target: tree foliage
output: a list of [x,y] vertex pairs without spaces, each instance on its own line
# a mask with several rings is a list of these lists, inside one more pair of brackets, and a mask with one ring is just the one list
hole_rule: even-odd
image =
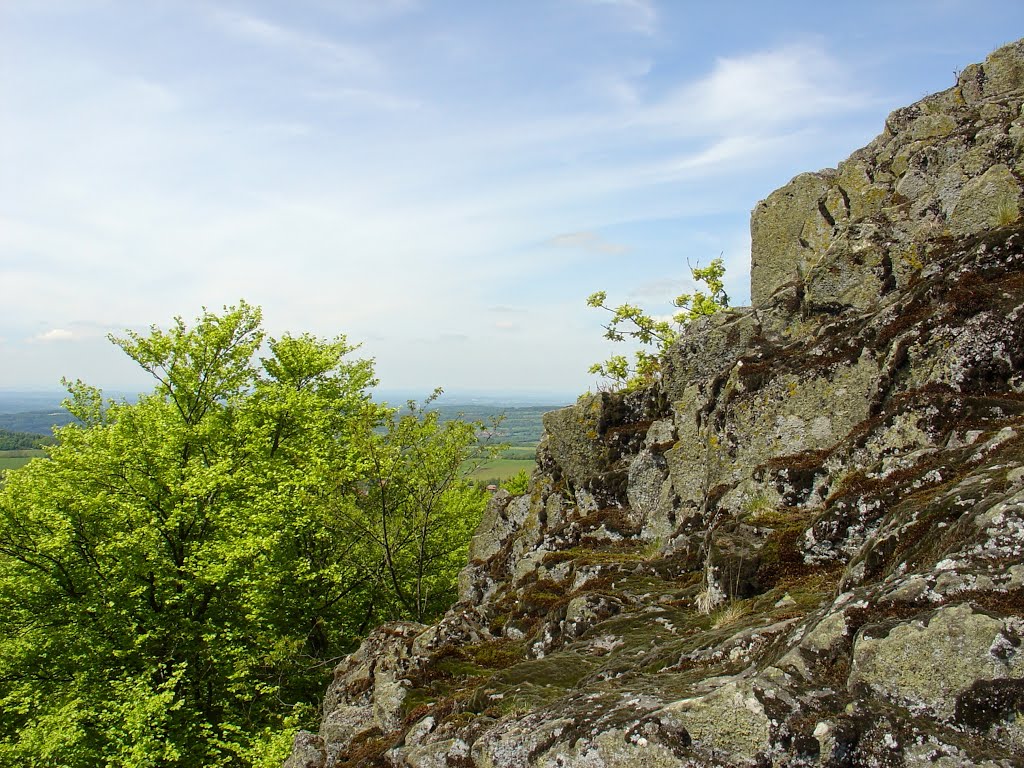
[[350,358],[354,348],[342,337],[326,341],[307,335],[265,339],[259,309],[242,303],[219,314],[205,312],[190,328],[178,317],[169,328],[112,340],[154,378],[156,388],[133,404],[105,400],[101,392],[80,382],[66,382],[70,396],[65,406],[81,423],[60,428],[47,456],[7,475],[0,496],[0,766],[238,766],[279,764],[289,728],[314,714],[304,702],[314,702],[334,661],[381,619],[428,619],[446,608],[484,500],[458,473],[459,464],[476,450],[477,426],[459,421],[440,427],[435,414],[414,408],[403,416],[370,400],[369,389],[375,382],[371,361]]
[[723,261],[719,256],[706,267],[693,267],[690,272],[694,280],[705,285],[706,289],[678,295],[673,301],[676,312],[668,319],[659,319],[648,314],[638,306],[626,303],[614,308],[607,306],[607,294],[603,291],[596,292],[588,298],[587,305],[611,313],[612,319],[605,325],[605,338],[617,342],[632,340],[643,346],[634,353],[635,362],[631,363],[625,355],[612,355],[606,361],[592,365],[588,372],[605,377],[615,389],[631,389],[644,386],[659,378],[664,357],[687,323],[702,316],[710,315],[728,306],[729,299],[725,291],[723,278],[725,270]]
[[354,492],[344,496],[352,505],[341,513],[354,535],[371,543],[371,560],[365,567],[379,569],[378,579],[385,585],[374,597],[376,612],[389,619],[408,618],[421,622],[442,612],[455,598],[455,576],[465,563],[469,540],[478,522],[483,493],[473,484],[462,480],[464,463],[471,458],[465,447],[477,444],[480,425],[456,419],[439,424],[439,413],[408,402],[404,413],[389,411],[383,419],[383,431],[363,430],[358,452],[368,463]]

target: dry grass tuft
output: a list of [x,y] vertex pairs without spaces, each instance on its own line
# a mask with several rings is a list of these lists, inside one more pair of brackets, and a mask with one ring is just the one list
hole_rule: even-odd
[[731,600],[717,611],[712,623],[712,628],[717,629],[729,626],[736,623],[751,612],[750,606],[744,601]]

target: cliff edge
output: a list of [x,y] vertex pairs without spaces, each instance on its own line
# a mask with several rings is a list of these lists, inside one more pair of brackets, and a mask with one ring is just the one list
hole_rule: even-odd
[[335,670],[318,734],[300,733],[286,767],[394,766],[483,768],[652,766],[1012,766],[1024,764],[1024,227],[1021,215],[1024,169],[1024,46],[1022,40],[963,70],[956,86],[891,114],[881,135],[834,169],[801,175],[757,205],[752,216],[752,307],[726,311],[692,324],[671,351],[662,383],[641,392],[591,395],[549,416],[527,495],[496,494],[486,513],[460,580],[460,601],[434,626],[403,624],[382,626]]

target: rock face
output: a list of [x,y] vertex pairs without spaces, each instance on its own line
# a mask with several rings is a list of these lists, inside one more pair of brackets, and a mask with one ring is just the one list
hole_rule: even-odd
[[727,311],[692,324],[671,352],[662,382],[644,391],[586,396],[573,407],[549,415],[528,494],[494,496],[460,580],[460,602],[434,627],[406,624],[381,627],[334,673],[320,734],[299,734],[288,768],[368,765],[478,768],[658,766],[1012,766],[1024,764],[1024,224],[1020,221],[1024,151],[1024,41],[964,70],[956,87],[891,114],[881,135],[833,170],[799,176],[757,206],[752,216],[752,307]]

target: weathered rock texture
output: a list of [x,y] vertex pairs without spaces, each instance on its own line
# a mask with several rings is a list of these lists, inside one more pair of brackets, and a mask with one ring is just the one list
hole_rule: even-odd
[[1024,43],[1015,43],[962,72],[958,86],[891,114],[881,135],[834,170],[801,175],[758,205],[753,214],[752,306],[694,322],[672,351],[662,383],[645,391],[590,396],[550,416],[527,495],[494,497],[461,578],[460,601],[437,626],[383,626],[335,672],[319,735],[300,734],[289,768],[365,765],[503,768],[526,766],[1011,766],[1024,764],[1024,223],[1020,222],[1024,153]]

